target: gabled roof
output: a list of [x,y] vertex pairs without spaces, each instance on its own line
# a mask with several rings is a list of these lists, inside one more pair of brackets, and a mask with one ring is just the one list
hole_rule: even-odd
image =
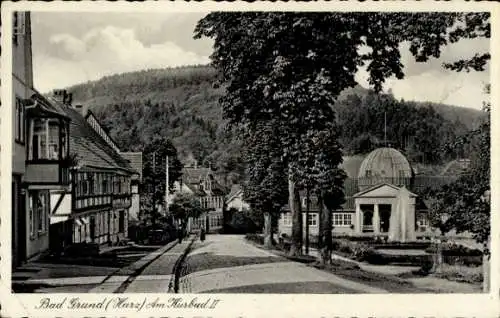
[[240,184],[233,184],[231,188],[230,192],[227,196],[226,202],[231,200],[235,197],[241,193],[242,193],[243,190]]
[[189,184],[197,184],[211,173],[211,170],[208,168],[200,168],[188,167],[184,167],[183,171],[183,182]]
[[468,159],[457,159],[448,163],[444,168],[441,173],[442,176],[457,176],[464,172],[470,167],[471,161]]
[[142,181],[143,165],[143,159],[142,152],[120,152],[121,156],[123,157],[130,162],[130,164],[139,174],[139,181]]
[[32,95],[30,99],[26,100],[23,100],[28,114],[32,113],[39,115],[45,115],[52,116],[69,120],[68,116],[64,112],[54,105],[46,98],[42,95],[36,92],[36,93]]
[[130,163],[126,160],[116,151],[95,131],[81,114],[71,107],[63,104],[54,99],[49,98],[52,104],[70,118],[70,153],[78,155],[78,161],[80,166],[87,166],[96,168],[111,169],[116,169],[123,170],[129,173],[137,172],[131,167]]
[[342,164],[340,166],[346,173],[349,178],[357,178],[359,170],[363,161],[366,157],[362,155],[355,155],[353,156],[345,156],[344,155]]
[[87,109],[84,116],[87,121],[92,120],[94,121],[96,125],[100,128],[105,136],[103,136],[105,141],[111,144],[111,147],[115,149],[115,150],[119,152],[119,148],[117,143],[111,137],[101,124],[98,119],[93,112],[89,109]]
[[[388,183],[381,183],[377,185],[376,185],[357,193],[353,195],[354,198],[362,196],[366,194],[374,191],[385,186],[393,189],[399,192],[402,188],[396,186]],[[413,193],[408,190],[409,194],[413,197],[417,197],[417,195]]]

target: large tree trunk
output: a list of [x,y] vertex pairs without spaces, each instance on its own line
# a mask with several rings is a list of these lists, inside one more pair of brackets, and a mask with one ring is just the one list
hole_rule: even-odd
[[302,245],[303,235],[302,231],[303,229],[302,214],[300,202],[300,195],[296,187],[295,182],[291,179],[291,175],[289,175],[289,181],[288,179],[289,189],[289,205],[292,216],[292,224],[291,245],[289,253],[290,256],[300,256],[302,253]]
[[265,212],[264,215],[264,247],[268,248],[272,248],[273,245],[272,240],[273,242],[272,231],[272,216],[270,212]]
[[490,268],[491,270],[490,263],[490,258],[491,254],[490,249],[490,239],[488,236],[488,239],[486,243],[485,242],[485,247],[483,253],[483,292],[485,293],[489,293],[490,291]]
[[331,263],[332,245],[332,215],[330,211],[325,207],[323,198],[324,196],[321,191],[318,196],[318,202],[320,221],[320,235],[321,245],[320,249],[321,259],[320,261],[323,265]]

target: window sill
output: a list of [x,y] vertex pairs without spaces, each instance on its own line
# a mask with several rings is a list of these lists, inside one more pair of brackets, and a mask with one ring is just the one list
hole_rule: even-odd
[[352,226],[350,225],[333,225],[333,227],[345,228],[349,228]]

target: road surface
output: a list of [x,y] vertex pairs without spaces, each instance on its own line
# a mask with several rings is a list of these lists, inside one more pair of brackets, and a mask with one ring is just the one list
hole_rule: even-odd
[[386,293],[386,290],[381,289],[345,279],[330,273],[297,262],[293,262],[257,247],[245,240],[243,236],[233,235],[209,235],[205,242],[196,241],[192,252],[187,257],[180,282],[180,292],[187,293]]

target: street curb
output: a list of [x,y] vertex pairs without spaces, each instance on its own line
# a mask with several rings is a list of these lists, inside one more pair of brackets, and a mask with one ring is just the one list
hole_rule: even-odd
[[182,254],[176,262],[174,266],[173,273],[171,280],[169,284],[169,292],[179,293],[179,288],[180,272],[187,256],[191,251],[194,243],[197,239],[197,235],[193,235],[190,242]]
[[126,280],[117,288],[112,293],[123,293],[125,290],[146,267],[163,255],[174,247],[178,244],[178,240],[174,240],[158,250],[145,256],[139,260],[128,266],[119,270],[111,275],[101,282],[101,284],[105,283],[108,280],[112,278],[110,277],[116,276],[121,273],[128,276]]

